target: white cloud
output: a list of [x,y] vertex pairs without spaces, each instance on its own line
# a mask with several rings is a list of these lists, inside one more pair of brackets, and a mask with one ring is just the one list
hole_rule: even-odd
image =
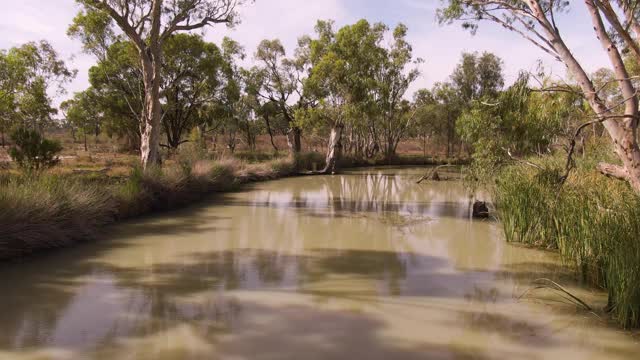
[[283,0],[273,1],[259,0],[252,4],[246,6],[240,10],[240,16],[242,23],[234,29],[228,29],[219,27],[208,30],[205,38],[215,41],[220,41],[224,36],[228,36],[237,41],[244,46],[250,61],[257,46],[264,39],[280,39],[288,53],[292,53],[297,45],[297,39],[301,36],[307,34],[311,35],[317,20],[322,19],[333,19],[339,24],[344,24],[351,19],[341,0]]

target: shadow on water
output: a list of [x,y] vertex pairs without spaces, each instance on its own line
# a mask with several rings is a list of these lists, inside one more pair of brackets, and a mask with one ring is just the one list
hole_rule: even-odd
[[[372,316],[341,310],[322,309],[306,304],[289,305],[259,300],[263,293],[297,294],[311,297],[322,303],[332,299],[340,299],[387,305],[403,297],[445,299],[469,303],[469,309],[441,309],[452,313],[450,321],[437,324],[444,332],[466,323],[471,331],[496,334],[527,347],[563,345],[548,335],[553,331],[544,325],[477,309],[472,303],[493,304],[513,300],[481,282],[495,276],[489,272],[442,273],[449,262],[443,258],[397,252],[314,249],[302,256],[254,249],[189,254],[177,262],[124,267],[92,260],[81,260],[9,280],[2,285],[3,305],[11,309],[0,317],[3,329],[0,333],[0,350],[12,349],[18,353],[49,345],[69,351],[112,352],[121,351],[120,342],[137,343],[161,334],[169,334],[186,327],[205,347],[157,350],[153,358],[199,358],[222,343],[224,354],[258,359],[303,358],[340,358],[348,354],[357,358],[450,359],[498,359],[527,358],[527,353],[511,353],[489,348],[477,349],[430,343],[426,333],[422,345],[409,348],[396,347],[379,336],[387,324]],[[239,300],[233,296],[235,290],[254,292],[258,297]],[[422,304],[414,306],[430,307],[439,306]],[[223,336],[234,334],[230,341]],[[347,286],[340,286],[343,279]]]
[[[162,325],[163,332],[176,333],[187,325],[190,332],[189,346],[167,342],[144,348],[145,340],[155,335],[149,333],[148,324],[144,324],[144,329],[132,329],[124,335],[118,327],[106,330],[107,335],[93,348],[80,349],[93,352],[100,358],[121,358],[170,359],[204,359],[219,358],[213,354],[220,353],[220,358],[259,359],[343,359],[347,358],[364,359],[473,359],[481,360],[498,359],[533,359],[533,356],[524,352],[495,349],[489,351],[485,348],[471,346],[431,343],[428,337],[419,345],[407,346],[398,346],[382,338],[381,334],[387,326],[384,322],[369,316],[342,311],[326,310],[304,305],[273,304],[267,305],[251,302],[244,302],[240,305],[232,299],[227,299],[222,306],[213,304],[196,317],[179,319],[168,323],[165,317],[152,320]],[[56,346],[55,349],[77,358],[82,357],[75,347]],[[235,326],[243,329],[234,337],[224,339],[224,333]],[[248,310],[262,316],[246,317],[241,313]],[[170,314],[175,308],[162,309]]]
[[[489,353],[479,348],[431,343],[427,334],[422,344],[408,347],[401,347],[391,344],[379,336],[386,326],[385,322],[369,317],[342,311],[332,311],[318,310],[303,306],[290,306],[286,307],[277,307],[259,308],[259,312],[268,313],[271,320],[266,328],[262,323],[250,322],[244,325],[255,330],[224,345],[229,356],[233,357],[270,360],[286,358],[325,359],[473,359],[481,360],[495,359],[530,358],[527,354],[496,350]],[[251,347],[245,346],[252,343]]]

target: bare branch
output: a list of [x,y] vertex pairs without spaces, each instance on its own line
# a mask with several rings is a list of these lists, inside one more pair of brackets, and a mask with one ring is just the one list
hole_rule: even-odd
[[598,172],[599,171],[606,176],[621,180],[628,181],[629,179],[629,174],[623,167],[616,165],[605,163],[601,163],[597,165]]

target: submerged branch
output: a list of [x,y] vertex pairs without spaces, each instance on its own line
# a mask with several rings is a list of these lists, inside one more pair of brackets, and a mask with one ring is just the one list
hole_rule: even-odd
[[593,312],[593,309],[585,302],[576,296],[572,294],[566,289],[554,281],[546,278],[540,278],[533,282],[536,286],[532,288],[526,290],[523,294],[518,297],[518,301],[529,293],[535,290],[542,289],[546,289],[551,290],[557,293],[561,297],[566,300],[568,300],[572,303],[578,305],[587,311]]
[[431,171],[427,174],[421,177],[417,182],[417,184],[419,184],[428,179],[436,179],[434,178],[440,179],[437,171],[442,168],[449,167],[456,167],[457,165],[446,164],[444,165],[440,165],[436,167]]

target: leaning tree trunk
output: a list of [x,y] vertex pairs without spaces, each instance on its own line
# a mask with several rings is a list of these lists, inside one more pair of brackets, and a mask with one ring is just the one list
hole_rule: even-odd
[[293,148],[295,153],[300,153],[302,149],[301,144],[301,134],[302,132],[300,128],[294,126],[293,131]]
[[[624,119],[613,118],[606,120],[603,124],[609,133],[613,141],[615,151],[623,163],[622,167],[603,163],[598,166],[599,170],[606,175],[625,180],[633,187],[635,191],[640,193],[640,148],[637,141],[638,111],[638,96],[624,64],[623,60],[615,44],[606,32],[605,26],[594,2],[587,2],[591,14],[594,27],[602,46],[606,50],[611,62],[614,66],[614,71],[619,81],[619,86],[625,99]],[[601,114],[605,109],[599,109]]]
[[154,57],[154,61],[143,60],[144,83],[145,99],[145,105],[142,117],[143,130],[141,134],[141,160],[143,168],[146,169],[152,166],[160,163],[159,151],[161,107],[159,96],[159,87],[161,78],[160,69],[160,56],[158,51]]
[[605,125],[613,140],[615,152],[622,161],[622,166],[604,163],[598,164],[598,170],[605,175],[627,181],[637,193],[640,193],[640,149],[636,140],[635,131],[623,126],[621,130],[619,124],[612,124],[613,120],[606,120]]
[[560,59],[566,65],[569,72],[574,77],[581,88],[589,104],[608,133],[613,143],[615,151],[623,165],[601,164],[597,168],[605,175],[627,181],[636,192],[640,193],[640,148],[637,142],[636,135],[638,123],[638,97],[634,86],[627,71],[620,52],[608,33],[595,0],[584,0],[592,21],[593,28],[602,47],[606,51],[611,65],[615,73],[619,88],[624,98],[624,115],[614,114],[606,105],[598,95],[598,91],[584,69],[573,55],[552,22],[546,17],[544,9],[538,1],[529,0],[525,1],[532,14],[541,25],[542,30]]
[[584,0],[592,19],[593,27],[602,46],[606,51],[615,73],[619,87],[624,97],[625,110],[622,118],[618,117],[606,118],[610,113],[604,104],[590,88],[587,82],[585,92],[592,107],[604,119],[603,124],[610,136],[614,144],[614,150],[622,162],[622,166],[601,163],[598,168],[603,174],[627,181],[636,192],[640,193],[640,148],[637,141],[637,131],[639,110],[637,93],[627,71],[622,57],[616,45],[607,32],[606,27],[594,0]]
[[329,141],[328,146],[328,150],[326,158],[326,165],[322,172],[329,174],[334,174],[337,169],[337,162],[340,158],[342,154],[342,133],[344,129],[344,124],[339,124],[332,127]]

